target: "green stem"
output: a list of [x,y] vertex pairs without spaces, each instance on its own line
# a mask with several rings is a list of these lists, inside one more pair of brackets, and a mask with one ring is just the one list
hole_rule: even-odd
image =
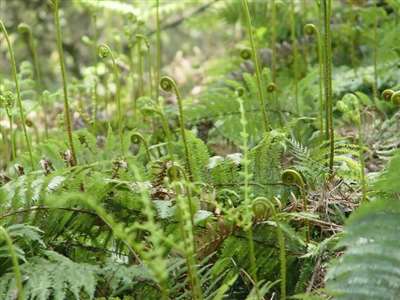
[[99,54],[101,58],[105,58],[109,56],[111,59],[113,70],[114,80],[116,84],[116,88],[117,110],[117,121],[118,133],[120,141],[121,154],[124,155],[123,131],[122,109],[121,98],[121,88],[120,75],[118,67],[114,56],[112,51],[108,45],[104,44],[103,44],[99,46]]
[[305,32],[308,34],[315,34],[316,40],[317,50],[317,54],[319,69],[319,107],[320,113],[319,117],[319,121],[320,139],[322,143],[324,136],[324,115],[323,92],[324,90],[323,85],[323,81],[324,71],[322,55],[322,48],[320,32],[317,27],[313,24],[309,24],[305,25]]
[[95,69],[95,76],[93,90],[94,105],[93,114],[93,129],[95,134],[96,134],[97,128],[97,118],[99,103],[99,97],[97,89],[98,83],[97,78],[97,66],[98,60],[97,51],[99,34],[97,28],[97,14],[93,12],[92,18],[94,30],[93,50],[94,54],[93,60]]
[[9,253],[12,261],[15,278],[17,290],[18,290],[18,300],[25,300],[23,288],[22,277],[19,265],[17,256],[14,248],[13,243],[8,233],[4,227],[0,225],[0,232],[3,236],[7,244],[8,250]]
[[148,161],[150,161],[152,160],[151,155],[147,142],[144,137],[140,133],[136,132],[134,132],[133,134],[132,132],[131,139],[134,138],[135,138],[141,141],[145,149],[146,154]]
[[298,44],[296,36],[296,28],[295,9],[295,5],[294,0],[291,0],[290,10],[291,14],[291,35],[292,45],[293,53],[292,51],[293,59],[293,66],[294,86],[295,104],[297,113],[299,113],[300,107],[299,108],[298,93],[298,82],[299,78],[298,69]]
[[276,232],[278,241],[279,249],[280,272],[280,279],[281,277],[280,286],[280,299],[282,300],[286,300],[286,283],[287,279],[286,268],[286,258],[285,239],[282,230],[278,221],[276,223]]
[[374,11],[374,18],[373,37],[373,53],[374,73],[374,80],[372,88],[373,88],[373,91],[374,103],[378,97],[378,73],[377,69],[378,61],[378,43],[377,30],[378,20],[378,16],[376,11]]
[[22,99],[20,91],[20,87],[18,78],[17,74],[17,70],[15,58],[13,48],[10,41],[6,28],[3,22],[0,19],[0,28],[3,32],[5,37],[8,48],[12,70],[13,79],[14,79],[17,96],[17,103],[19,110],[20,117],[22,124],[23,131],[29,155],[32,171],[34,168],[34,163],[31,144],[27,131],[26,126],[26,120],[24,111],[22,103]]
[[188,170],[190,182],[191,181],[193,180],[193,173],[190,158],[191,160],[191,157],[185,131],[183,105],[183,103],[181,95],[174,80],[171,77],[163,76],[160,81],[160,85],[162,89],[169,92],[173,90],[176,96],[178,104],[179,114],[179,121],[182,140],[184,145],[186,160],[186,166]]
[[16,151],[16,147],[15,142],[14,131],[13,126],[14,128],[13,121],[13,116],[11,111],[8,110],[10,109],[6,109],[6,113],[8,117],[9,121],[10,131],[10,142],[11,160],[17,159],[16,158],[17,156]]
[[155,81],[157,85],[156,92],[156,101],[158,104],[159,100],[159,92],[158,83],[160,82],[161,64],[161,29],[160,25],[159,6],[159,1],[161,0],[156,0],[156,47],[157,51],[156,58],[156,68]]
[[248,34],[252,52],[252,56],[255,67],[257,84],[257,93],[258,99],[260,103],[263,119],[263,128],[264,132],[268,130],[268,119],[265,105],[263,89],[262,84],[261,71],[259,61],[258,54],[253,36],[252,29],[251,19],[247,0],[242,0],[242,6],[245,17]]
[[143,89],[144,83],[144,79],[143,64],[142,45],[142,38],[139,38],[137,41],[137,48],[138,62],[138,67],[139,83],[138,81],[139,87],[139,94],[138,96],[140,97],[144,95],[144,87]]
[[72,156],[72,165],[77,165],[77,159],[73,140],[72,131],[73,131],[71,117],[71,111],[70,113],[68,94],[67,79],[62,41],[62,37],[60,21],[59,16],[59,0],[53,0],[54,6],[54,15],[56,31],[57,47],[58,48],[59,60],[61,72],[63,84],[64,102],[64,114],[65,118],[68,141]]
[[359,139],[358,137],[359,149],[360,169],[361,184],[362,198],[362,202],[366,202],[367,198],[367,187],[365,169],[364,148],[363,128],[362,127],[362,115],[360,110],[358,109],[358,127]]
[[331,0],[321,0],[321,5],[323,20],[323,26],[324,30],[323,35],[323,51],[324,73],[324,86],[325,96],[326,114],[326,118],[327,138],[329,141],[330,154],[329,155],[329,170],[331,175],[333,174],[334,154],[334,140],[333,117],[333,111],[332,88],[332,60],[331,37],[330,21],[331,15]]

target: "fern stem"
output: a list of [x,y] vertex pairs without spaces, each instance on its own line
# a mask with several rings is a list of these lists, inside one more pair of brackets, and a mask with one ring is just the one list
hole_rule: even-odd
[[378,73],[377,69],[378,59],[378,38],[377,33],[378,19],[378,15],[376,9],[374,12],[373,38],[373,57],[374,75],[374,79],[372,89],[373,87],[373,91],[374,103],[378,97]]
[[144,77],[143,64],[142,45],[142,38],[139,38],[138,37],[136,47],[137,45],[137,56],[138,62],[137,60],[138,68],[138,75],[139,79],[138,81],[139,89],[138,87],[139,97],[140,97],[144,95],[144,87],[143,89],[144,83]]
[[97,26],[97,14],[95,11],[92,15],[93,29],[94,33],[93,44],[93,61],[95,69],[94,74],[95,72],[95,76],[93,84],[93,96],[94,100],[93,119],[93,129],[95,135],[97,131],[97,118],[99,103],[99,96],[97,88],[98,86],[98,73],[97,69],[98,59],[97,50],[98,44],[99,34]]
[[121,154],[124,155],[124,151],[123,130],[122,112],[121,95],[121,86],[120,75],[118,67],[114,56],[112,51],[108,45],[104,44],[103,44],[99,46],[99,54],[101,58],[106,58],[109,56],[111,59],[113,71],[114,80],[116,84],[116,88],[117,110],[117,128],[120,142]]
[[161,33],[160,20],[159,9],[160,3],[159,5],[160,0],[156,0],[156,52],[157,50],[156,57],[156,72],[155,77],[156,87],[156,101],[158,104],[159,100],[159,92],[158,83],[160,82],[161,64]]
[[[270,46],[272,51],[271,60],[271,77],[272,81],[274,84],[278,84],[277,81],[277,51],[276,46],[277,40],[277,36],[276,29],[277,31],[276,12],[276,5],[275,0],[271,0],[271,31],[270,36],[271,34]],[[271,94],[272,94],[272,103],[274,103],[276,110],[279,111],[278,117],[279,119],[280,124],[283,125],[283,115],[281,111],[280,112],[281,108],[280,103],[277,98],[277,93],[276,89],[274,89]]]
[[253,61],[255,66],[256,77],[257,83],[257,93],[258,99],[260,103],[262,113],[263,121],[263,126],[264,132],[268,130],[268,119],[265,105],[263,89],[262,84],[261,72],[258,54],[255,43],[252,31],[252,27],[250,14],[247,0],[242,0],[242,4],[243,12],[245,17],[247,30],[248,32],[248,37],[250,42],[252,54]]
[[13,116],[12,112],[9,111],[9,108],[6,108],[6,113],[8,117],[9,121],[10,133],[10,146],[11,160],[17,159],[15,158],[17,157],[16,150],[15,136],[14,129],[14,125]]
[[186,166],[189,174],[189,178],[191,182],[193,179],[193,171],[190,160],[191,157],[186,135],[185,130],[184,116],[182,98],[180,93],[175,82],[172,78],[165,76],[163,77],[162,77],[160,81],[160,85],[162,89],[168,92],[170,92],[173,90],[176,96],[178,104],[179,114],[179,122],[182,140],[184,145],[186,161]]
[[298,96],[298,82],[299,78],[298,71],[298,44],[296,36],[296,32],[295,5],[294,0],[291,0],[290,6],[291,24],[291,35],[292,47],[293,65],[294,87],[294,91],[296,110],[298,114],[300,109],[299,103]]
[[276,225],[276,231],[279,247],[279,251],[280,271],[280,279],[281,277],[280,286],[280,299],[282,300],[286,300],[286,283],[287,279],[286,268],[286,252],[285,239],[282,230],[281,230],[279,222],[277,220]]
[[72,125],[70,108],[69,106],[68,91],[66,70],[62,42],[62,37],[60,21],[59,16],[59,0],[52,0],[54,5],[53,10],[54,8],[54,15],[56,31],[56,39],[59,57],[59,60],[62,78],[63,83],[64,103],[64,115],[66,124],[66,128],[69,146],[71,151],[72,157],[72,165],[77,165],[77,159],[73,139],[72,133],[73,129]]
[[330,151],[329,156],[329,171],[331,175],[333,174],[334,154],[334,140],[333,117],[333,111],[332,88],[332,60],[331,37],[330,21],[331,15],[331,0],[321,0],[321,5],[323,20],[323,51],[324,73],[324,88],[325,94],[326,116],[326,122],[327,138],[329,141],[329,147]]
[[0,226],[0,232],[3,236],[7,244],[8,250],[9,253],[12,261],[15,278],[17,290],[18,290],[18,300],[25,300],[23,288],[22,277],[19,265],[18,260],[15,249],[14,248],[13,243],[6,229],[2,226]]
[[322,54],[322,48],[320,32],[317,27],[313,24],[308,24],[304,27],[306,34],[315,34],[317,50],[317,56],[319,68],[319,126],[321,143],[323,141],[324,133],[324,119],[323,90],[324,92],[323,83],[324,69],[323,65]]
[[362,202],[366,202],[367,200],[367,186],[365,170],[364,147],[364,142],[362,115],[360,110],[358,107],[358,132],[359,136],[358,140],[359,146],[359,150],[360,170],[361,185],[362,197]]
[[12,73],[15,85],[17,96],[17,104],[19,109],[19,113],[22,125],[24,135],[27,148],[29,154],[30,162],[32,170],[34,169],[34,163],[31,144],[27,131],[26,126],[26,119],[22,103],[22,99],[21,95],[19,82],[17,74],[17,70],[15,58],[13,48],[10,41],[9,36],[3,21],[0,20],[0,30],[3,31],[6,41],[10,58],[11,65],[12,69]]
[[148,161],[150,161],[152,160],[150,151],[146,140],[143,136],[143,135],[137,132],[133,132],[131,136],[131,141],[134,137],[135,138],[141,141],[145,149],[146,154]]

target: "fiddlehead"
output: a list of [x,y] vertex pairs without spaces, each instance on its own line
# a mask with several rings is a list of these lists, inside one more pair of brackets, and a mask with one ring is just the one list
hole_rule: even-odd
[[324,115],[323,98],[323,71],[322,52],[322,48],[320,32],[317,27],[313,24],[306,24],[304,27],[304,32],[308,35],[315,35],[317,44],[317,53],[319,68],[319,107],[320,111],[319,122],[321,140],[322,142],[324,132],[323,119],[324,121],[323,113]]
[[387,101],[390,101],[392,96],[392,95],[396,92],[390,89],[387,89],[383,91],[382,94],[383,99]]
[[282,182],[286,185],[292,186],[296,186],[303,189],[304,187],[305,189],[305,183],[303,177],[300,173],[295,170],[291,169],[287,169],[282,172]]
[[273,93],[277,91],[277,85],[274,83],[272,82],[268,84],[267,87],[267,92],[269,93]]
[[[295,186],[299,188],[301,197],[303,201],[303,207],[305,212],[307,212],[308,208],[307,201],[306,193],[305,195],[306,184],[303,177],[298,171],[291,169],[287,169],[282,172],[282,173],[281,177],[284,184],[290,186]],[[310,224],[308,220],[307,219],[306,224],[307,229],[306,232],[307,242],[311,241],[310,240]]]
[[142,143],[145,149],[146,155],[149,161],[151,161],[151,153],[148,146],[147,142],[143,136],[143,135],[138,132],[135,132],[131,134],[131,141],[133,144],[137,144]]
[[244,48],[240,50],[240,57],[245,60],[248,60],[252,58],[252,54],[251,49],[247,48]]
[[262,85],[261,71],[256,47],[255,42],[253,37],[251,19],[247,0],[242,0],[242,6],[245,17],[248,34],[249,39],[251,47],[251,53],[255,67],[257,84],[257,94],[261,109],[262,113],[263,121],[263,125],[264,131],[268,131],[268,119],[266,110],[263,90]]
[[119,137],[120,141],[121,153],[123,154],[124,150],[123,139],[123,133],[122,116],[121,95],[120,96],[121,90],[120,75],[118,67],[115,58],[111,49],[108,45],[104,44],[102,44],[98,46],[98,51],[99,57],[103,59],[110,58],[112,62],[112,65],[114,80],[116,84],[116,88],[117,110],[117,124]]
[[167,76],[163,76],[160,81],[160,87],[166,92],[172,93],[171,92],[175,93],[177,99],[179,112],[179,122],[182,140],[184,145],[186,160],[186,166],[188,170],[190,180],[192,180],[192,174],[193,176],[192,169],[190,159],[190,152],[186,136],[184,122],[184,118],[182,98],[175,82],[172,78]]
[[12,70],[12,74],[14,81],[16,90],[17,98],[17,103],[18,107],[24,135],[29,155],[31,166],[34,170],[34,163],[31,144],[27,131],[26,126],[26,120],[25,113],[23,108],[20,88],[19,81],[17,74],[17,70],[15,58],[13,48],[10,41],[9,36],[4,24],[0,19],[0,31],[2,31],[5,37],[9,53]]
[[397,91],[392,94],[390,99],[392,103],[396,105],[400,105],[400,91]]
[[71,114],[69,104],[68,92],[67,77],[64,56],[63,48],[62,43],[62,37],[60,21],[59,16],[59,0],[52,0],[53,6],[54,17],[56,30],[56,39],[59,57],[60,68],[61,72],[63,85],[64,103],[64,114],[66,126],[68,141],[72,156],[72,164],[75,165],[77,164],[77,159],[73,139],[72,132],[73,130],[71,118]]

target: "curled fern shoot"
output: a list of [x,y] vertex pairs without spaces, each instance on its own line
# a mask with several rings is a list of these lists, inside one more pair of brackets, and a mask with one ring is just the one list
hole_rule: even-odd
[[330,151],[329,156],[329,170],[331,175],[333,174],[334,154],[334,135],[333,120],[332,77],[332,53],[330,21],[331,15],[331,0],[321,0],[321,12],[323,24],[323,54],[324,76],[324,83],[326,115],[326,129],[327,139],[329,142],[329,147]]
[[[302,175],[297,171],[292,169],[287,169],[282,172],[282,182],[286,185],[291,186],[295,186],[299,188],[301,197],[303,201],[303,206],[305,213],[308,210],[307,199],[305,192],[306,184],[304,180]],[[310,240],[310,236],[311,230],[309,221],[307,219],[306,223],[307,229],[306,233],[307,241],[308,243]]]
[[263,127],[264,131],[268,131],[268,120],[264,97],[263,89],[262,85],[261,70],[257,51],[253,35],[252,28],[250,13],[247,0],[242,0],[242,7],[245,18],[248,35],[251,47],[251,53],[255,67],[256,78],[257,82],[257,94],[263,119]]
[[131,142],[137,144],[138,144],[141,142],[145,149],[146,154],[148,161],[151,161],[151,154],[149,148],[149,147],[146,140],[143,136],[143,135],[137,132],[135,132],[131,134]]
[[105,44],[101,44],[98,48],[99,57],[103,59],[109,58],[111,59],[113,72],[114,80],[116,84],[116,88],[117,110],[117,125],[120,142],[121,153],[123,154],[124,149],[123,140],[123,130],[122,117],[121,94],[121,90],[120,73],[114,56],[112,51],[109,46]]
[[291,169],[287,169],[282,172],[282,182],[287,185],[294,185],[300,187],[298,188],[303,188],[305,187],[305,183],[301,174],[295,170]]
[[304,32],[308,35],[315,35],[316,39],[317,47],[317,53],[319,68],[319,107],[320,111],[319,122],[319,128],[320,132],[321,140],[322,141],[324,133],[324,117],[323,90],[323,69],[322,52],[322,48],[320,32],[317,27],[313,24],[306,24],[304,27]]
[[14,80],[17,97],[17,103],[18,107],[24,135],[27,148],[32,169],[34,169],[34,163],[32,149],[31,144],[26,127],[26,118],[22,103],[21,91],[20,90],[19,80],[17,74],[17,70],[14,52],[9,36],[3,21],[0,20],[0,31],[2,31],[5,37],[7,45],[11,63],[13,80]]
[[273,92],[277,91],[277,86],[276,84],[272,82],[273,83],[269,83],[267,86],[267,92],[271,93],[275,93]]
[[67,134],[69,147],[72,155],[72,162],[71,160],[72,165],[77,165],[77,158],[73,140],[72,132],[73,130],[69,103],[68,92],[67,77],[64,56],[64,52],[62,44],[62,35],[59,14],[59,0],[52,0],[53,6],[54,17],[56,30],[56,41],[58,50],[60,67],[62,78],[63,85],[64,103],[64,113],[65,123]]
[[247,48],[244,48],[240,50],[240,57],[245,60],[248,60],[252,58],[252,54],[251,49]]
[[392,103],[399,106],[400,104],[400,91],[396,91],[398,92],[394,92],[391,96],[390,99]]
[[187,140],[185,130],[184,116],[182,98],[175,82],[172,78],[167,76],[163,76],[160,81],[160,87],[166,92],[173,92],[176,96],[178,104],[179,114],[179,122],[181,134],[181,137],[184,145],[186,160],[186,167],[188,171],[190,180],[192,180],[192,169],[190,159],[190,151]]
[[383,99],[387,101],[390,101],[392,96],[392,95],[396,92],[390,89],[387,89],[383,91],[382,94]]
[[22,277],[20,269],[16,252],[14,248],[13,243],[6,229],[2,226],[0,226],[0,235],[2,235],[6,242],[8,250],[9,253],[11,258],[14,272],[16,285],[18,292],[17,296],[18,300],[25,300],[23,288]]

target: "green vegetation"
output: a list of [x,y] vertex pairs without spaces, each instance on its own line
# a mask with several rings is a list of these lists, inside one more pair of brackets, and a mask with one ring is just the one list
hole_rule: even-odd
[[316,299],[397,299],[400,294],[400,264],[398,259],[400,216],[400,74],[400,6],[397,0],[348,1],[316,0],[195,0],[191,1],[139,0],[100,1],[90,0],[33,0],[29,1],[2,1],[0,18],[0,228],[0,300],[49,300],[80,299],[84,300],[183,299],[207,300]]

